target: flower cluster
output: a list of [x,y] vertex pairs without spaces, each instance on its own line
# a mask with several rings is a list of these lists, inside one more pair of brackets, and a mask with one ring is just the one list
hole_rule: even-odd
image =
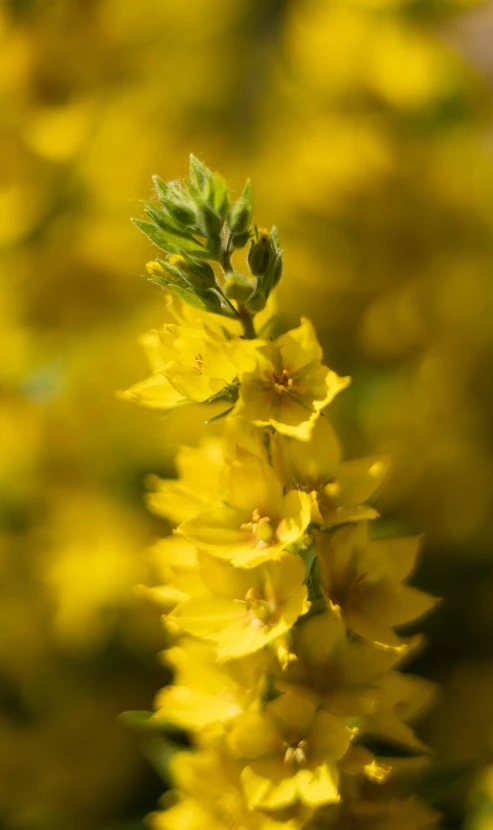
[[[350,382],[324,365],[321,348],[309,320],[275,338],[269,336],[271,293],[283,271],[278,232],[252,229],[252,201],[249,183],[234,205],[222,180],[192,156],[189,182],[168,184],[155,178],[157,204],[146,208],[151,222],[135,222],[167,255],[148,264],[150,275],[170,293],[176,321],[143,338],[153,374],[121,395],[141,405],[165,411],[193,403],[219,410],[221,431],[197,447],[181,447],[177,459],[178,479],[154,479],[148,505],[175,527],[173,534],[157,542],[152,552],[163,582],[148,591],[165,609],[164,623],[173,643],[164,656],[174,673],[174,683],[159,692],[151,722],[159,729],[184,730],[192,747],[175,754],[170,767],[175,789],[165,808],[151,817],[153,830],[260,830],[322,828],[421,830],[436,824],[436,813],[414,795],[411,779],[426,749],[409,724],[431,697],[428,683],[398,670],[416,642],[400,636],[395,629],[418,618],[434,606],[435,599],[406,584],[418,554],[420,538],[386,538],[372,532],[378,513],[368,504],[390,468],[387,456],[344,461],[325,408]],[[231,261],[234,250],[247,247],[248,277],[235,272]]]

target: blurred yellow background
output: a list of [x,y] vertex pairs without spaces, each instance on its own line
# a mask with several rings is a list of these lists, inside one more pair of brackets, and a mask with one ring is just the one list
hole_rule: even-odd
[[[0,593],[0,830],[134,830],[163,788],[145,756],[145,740],[116,721],[119,711],[148,707],[164,676],[154,656],[163,643],[156,612],[142,604],[133,587],[147,578],[146,546],[163,528],[142,506],[146,473],[171,474],[173,452],[192,425],[171,415],[165,420],[117,401],[113,394],[146,374],[136,336],[164,320],[164,296],[142,276],[151,249],[130,222],[151,190],[151,174],[174,180],[186,174],[188,154],[193,152],[240,190],[246,177],[253,179],[258,225],[278,225],[287,264],[278,302],[289,323],[307,313],[317,326],[330,365],[354,383],[334,408],[348,454],[392,450],[396,465],[379,504],[388,522],[408,532],[425,532],[426,542],[419,584],[446,599],[428,625],[429,646],[414,668],[444,684],[440,702],[423,728],[440,758],[471,758],[487,771],[493,760],[493,558],[490,527],[493,504],[493,257],[492,6],[465,0],[5,0],[0,7],[0,348]],[[459,794],[450,808],[459,821],[470,802],[470,828],[491,830],[493,814],[484,777],[479,798]],[[192,412],[193,429],[203,429]]]

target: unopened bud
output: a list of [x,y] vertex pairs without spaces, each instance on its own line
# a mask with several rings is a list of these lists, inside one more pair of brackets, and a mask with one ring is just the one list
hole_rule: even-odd
[[257,313],[261,311],[265,308],[267,302],[267,298],[260,291],[256,291],[251,295],[246,303],[246,307],[250,313]]
[[252,293],[253,287],[249,280],[243,276],[239,275],[231,275],[225,280],[224,289],[227,297],[241,303],[246,302]]
[[168,262],[172,267],[180,269],[185,279],[192,285],[198,288],[207,288],[216,286],[215,274],[213,269],[209,263],[202,260],[195,259],[191,257],[182,255],[173,255],[169,257]]
[[229,216],[229,223],[230,229],[233,235],[246,233],[250,228],[252,222],[253,208],[253,201],[250,181],[247,181],[244,189],[239,199],[232,207]]
[[197,220],[195,212],[192,208],[182,203],[176,202],[168,198],[163,204],[163,206],[171,218],[179,225],[186,226],[195,225]]
[[248,231],[246,232],[233,234],[231,240],[233,247],[238,249],[244,247],[248,242],[250,238],[250,232]]
[[248,263],[251,273],[255,276],[263,276],[267,269],[274,253],[274,249],[271,243],[270,234],[266,231],[260,231],[257,240],[252,242],[248,255]]
[[208,205],[204,204],[201,209],[200,216],[200,227],[206,237],[218,237],[221,231],[223,225],[223,221],[220,215],[212,208]]
[[159,262],[155,261],[151,261],[146,264],[146,269],[149,275],[154,276],[162,276],[165,274],[165,270]]

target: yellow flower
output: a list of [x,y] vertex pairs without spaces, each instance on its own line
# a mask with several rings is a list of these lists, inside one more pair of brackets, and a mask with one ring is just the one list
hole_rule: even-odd
[[274,466],[289,489],[294,488],[312,494],[312,521],[330,527],[338,524],[376,518],[378,513],[363,503],[374,495],[387,473],[390,465],[390,456],[374,456],[342,462],[340,446],[335,432],[326,418],[321,416],[314,425],[309,448],[295,439],[278,434],[272,436],[271,445]]
[[409,576],[415,564],[421,537],[369,540],[368,523],[361,521],[358,525],[339,528],[332,534],[316,533],[316,549],[319,565],[323,592],[333,609],[340,614],[348,627],[361,636],[384,644],[395,645],[401,642],[392,628],[417,619],[436,604],[436,599],[412,587],[406,585],[401,581]]
[[205,325],[187,328],[173,324],[166,324],[161,330],[148,333],[141,340],[153,373],[151,377],[134,385],[128,391],[118,394],[122,398],[147,407],[167,410],[183,403],[194,402],[204,402],[230,385],[237,376],[237,368],[232,359],[232,348],[228,340],[211,326]]
[[161,353],[159,333],[154,330],[141,336],[139,340],[152,371],[151,376],[135,384],[128,390],[116,393],[118,398],[149,408],[167,411],[185,403],[182,393],[173,387],[170,382],[162,373],[165,364]]
[[153,587],[141,586],[141,590],[146,596],[165,607],[172,607],[182,600],[192,595],[202,594],[207,591],[199,575],[196,548],[183,538],[173,535],[160,540],[151,547],[151,562],[155,567],[159,581],[159,585]]
[[234,830],[298,830],[300,823],[293,819],[279,822],[261,812],[250,811],[243,793],[240,780],[240,764],[222,747],[218,746],[214,750],[210,749],[192,754],[188,752],[179,753],[173,760],[171,766],[172,777],[183,799],[165,811],[152,814],[148,819],[152,830]]
[[155,490],[147,496],[148,507],[155,513],[171,520],[176,525],[196,515],[199,511],[216,504],[220,504],[224,495],[226,466],[222,442],[216,439],[209,439],[199,448],[181,446],[176,457],[176,463],[179,479],[161,479],[156,476],[149,479],[149,483]]
[[227,562],[203,553],[199,555],[199,573],[207,592],[202,595],[193,596],[179,603],[167,618],[178,629],[215,644],[218,659],[223,660],[241,657],[258,651],[288,631],[300,616],[308,611],[310,604],[307,599],[307,589],[305,583],[305,565],[301,557],[285,552],[278,561],[266,563],[256,568],[244,569],[231,568]]
[[240,397],[234,412],[260,426],[272,426],[280,433],[305,441],[309,440],[314,424],[321,411],[340,391],[348,386],[350,379],[340,377],[322,364],[322,351],[310,322],[304,317],[299,327],[279,337],[274,343],[260,342],[255,350],[256,366],[253,371],[239,372],[240,388]]
[[435,694],[434,684],[423,678],[409,674],[404,674],[394,671],[387,673],[380,684],[378,699],[378,705],[373,711],[366,714],[360,725],[360,730],[363,735],[368,735],[384,742],[420,752],[426,752],[430,749],[415,735],[413,729],[406,722],[415,720],[425,712],[432,704]]
[[337,802],[339,798],[337,762],[345,753],[349,747],[351,732],[343,722],[306,699],[288,691],[266,704],[262,712],[247,712],[234,719],[231,724],[228,739],[232,752],[247,763],[241,776],[249,806],[253,809],[279,810],[299,801],[311,807]]
[[202,731],[207,727],[220,726],[244,711],[257,702],[265,684],[267,667],[274,657],[268,652],[258,653],[222,664],[217,663],[215,651],[210,645],[185,637],[179,645],[169,649],[163,655],[166,662],[174,670],[174,683],[161,690],[156,697],[153,720],[158,723],[172,723],[190,731]]
[[368,641],[349,637],[343,622],[326,612],[312,616],[296,628],[294,635],[294,648],[298,659],[290,663],[277,681],[281,688],[292,687],[301,695],[320,704],[334,715],[345,717],[360,715],[378,708],[382,683],[390,667],[395,664],[398,658],[394,650],[378,648]]
[[265,460],[238,446],[236,458],[232,460],[225,505],[201,513],[179,526],[178,532],[201,549],[231,562],[234,566],[253,567],[265,561],[279,558],[286,547],[301,538],[309,523],[311,510],[309,495],[293,490],[283,496],[283,486],[273,469]]

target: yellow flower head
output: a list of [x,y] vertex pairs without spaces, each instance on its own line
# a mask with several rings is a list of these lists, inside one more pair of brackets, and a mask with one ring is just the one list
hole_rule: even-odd
[[259,651],[290,630],[298,618],[309,610],[305,581],[305,565],[301,557],[285,552],[278,561],[272,561],[256,568],[244,569],[231,568],[229,563],[203,553],[199,557],[199,573],[205,588],[203,595],[192,596],[177,605],[168,618],[179,630],[213,643],[219,660],[237,658]]
[[215,749],[195,753],[183,752],[174,757],[171,767],[172,775],[177,788],[182,796],[182,800],[177,804],[164,811],[152,814],[148,819],[152,830],[229,830],[236,828],[243,830],[298,830],[300,823],[294,820],[278,822],[263,813],[250,810],[244,796],[240,779],[241,765],[222,746]]
[[253,371],[240,372],[240,397],[235,409],[236,413],[260,426],[272,426],[281,434],[291,436],[303,441],[309,441],[315,421],[323,408],[328,405],[339,392],[348,386],[350,379],[340,377],[322,364],[322,351],[310,322],[304,317],[299,327],[281,336],[273,343],[260,343],[255,351],[256,365]]
[[337,762],[349,748],[351,733],[343,721],[321,709],[306,699],[288,691],[266,704],[262,712],[247,712],[234,719],[231,724],[228,739],[232,752],[247,763],[241,776],[249,806],[269,810],[279,810],[299,801],[311,807],[337,802],[339,798]]
[[359,524],[338,529],[333,534],[321,533],[316,534],[316,548],[324,594],[333,609],[340,614],[345,624],[356,633],[371,640],[390,645],[398,645],[400,640],[392,628],[413,621],[431,609],[437,603],[436,599],[401,582],[412,572],[421,542],[419,537],[389,539],[385,538],[370,540],[367,521]]
[[237,369],[232,357],[232,346],[222,335],[211,326],[197,323],[195,327],[185,327],[173,324],[166,324],[161,330],[150,332],[142,337],[141,341],[153,373],[149,378],[136,384],[124,393],[120,393],[120,397],[143,406],[165,410],[171,409],[180,404],[191,402],[204,402],[230,385],[236,377]]
[[176,465],[179,475],[179,479],[161,479],[153,476],[149,481],[154,491],[147,495],[147,506],[155,513],[164,517],[177,524],[191,518],[205,508],[220,504],[224,496],[226,468],[222,442],[216,439],[208,439],[199,448],[182,446],[178,451],[176,458]]
[[278,681],[279,686],[295,688],[298,693],[321,705],[335,715],[343,717],[355,716],[375,711],[379,701],[382,683],[390,668],[399,659],[393,650],[377,648],[366,640],[350,638],[342,622],[326,611],[311,617],[297,627],[294,637],[294,644],[297,660],[290,663]]
[[203,512],[179,526],[178,532],[201,549],[228,560],[236,567],[253,567],[262,562],[279,558],[286,547],[300,539],[309,524],[311,509],[309,495],[296,491],[291,491],[284,495],[282,484],[272,467],[264,459],[238,446],[236,457],[231,464],[228,486],[224,505]]
[[161,724],[171,723],[192,731],[202,731],[209,727],[219,727],[247,709],[257,702],[265,684],[266,672],[274,657],[269,651],[254,654],[224,663],[218,663],[214,648],[200,641],[184,637],[179,645],[167,650],[163,656],[174,672],[174,683],[161,690],[156,697],[154,721]]
[[314,425],[308,452],[306,445],[280,434],[273,435],[271,442],[274,465],[288,488],[295,488],[313,495],[312,518],[314,522],[329,527],[344,523],[377,518],[378,512],[363,503],[373,496],[388,471],[390,464],[390,456],[374,456],[342,462],[339,441],[326,417],[320,417]]

